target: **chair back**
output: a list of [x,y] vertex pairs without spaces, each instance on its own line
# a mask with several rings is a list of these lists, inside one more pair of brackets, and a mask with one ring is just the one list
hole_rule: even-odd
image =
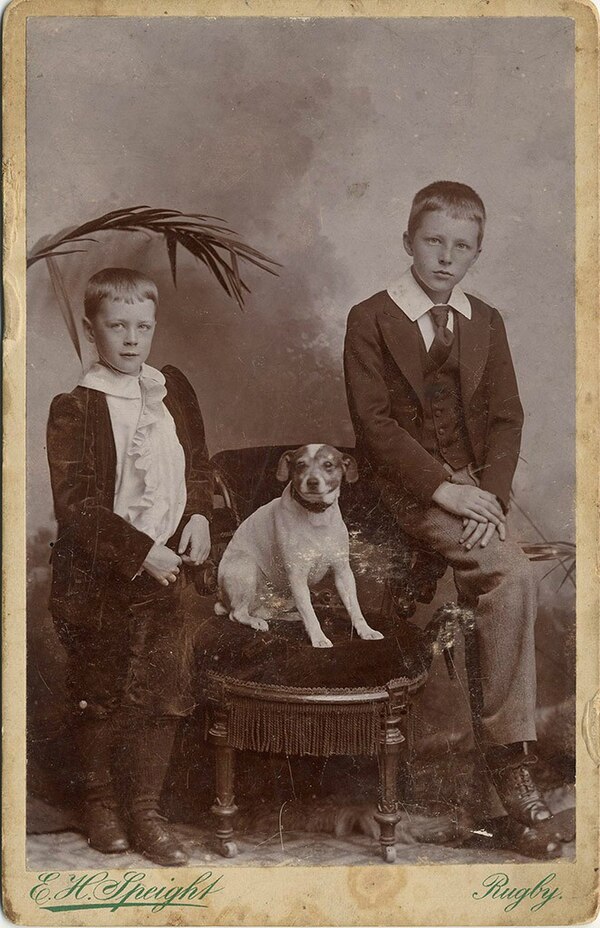
[[260,446],[229,450],[219,452],[212,457],[211,463],[218,482],[222,482],[230,496],[232,507],[239,521],[243,521],[253,512],[281,494],[284,486],[276,477],[277,466],[280,458],[288,446]]
[[[254,447],[221,451],[212,457],[211,462],[218,481],[226,487],[231,499],[231,505],[239,521],[243,521],[258,508],[281,495],[285,484],[277,480],[276,473],[280,458],[290,447],[281,445]],[[382,541],[393,539],[402,534],[391,514],[381,502],[379,489],[367,473],[359,471],[359,480],[353,484],[341,483],[340,506],[345,521],[350,531],[360,532],[362,536]],[[339,448],[342,453],[353,455],[354,448]]]

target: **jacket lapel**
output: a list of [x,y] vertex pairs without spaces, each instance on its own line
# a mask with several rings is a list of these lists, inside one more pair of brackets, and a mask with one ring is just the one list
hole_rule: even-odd
[[424,406],[424,377],[421,358],[420,333],[418,324],[411,321],[386,292],[383,312],[380,318],[381,327],[388,349],[402,373],[408,381],[416,394],[422,406]]
[[180,426],[179,405],[175,400],[173,389],[169,390],[170,385],[167,376],[165,379],[165,384],[167,391],[163,401],[164,404],[172,416],[176,426],[178,437],[181,442],[180,433]]
[[190,439],[188,434],[187,425],[185,418],[182,414],[181,403],[177,392],[167,373],[165,376],[165,385],[167,389],[166,395],[163,401],[167,409],[173,418],[178,439],[183,449],[186,463],[186,477],[189,470],[190,464]]
[[95,458],[95,475],[96,489],[102,496],[103,504],[112,509],[114,499],[116,472],[116,449],[108,405],[105,394],[96,390],[79,386],[74,389],[80,391],[84,399],[86,412],[86,421],[91,425],[89,438],[92,443],[90,452]]
[[475,306],[473,300],[469,297],[473,310],[471,320],[466,319],[459,313],[455,313],[455,318],[458,322],[460,353],[460,375],[463,406],[467,410],[474,393],[481,380],[488,359],[490,340],[490,327],[488,315]]

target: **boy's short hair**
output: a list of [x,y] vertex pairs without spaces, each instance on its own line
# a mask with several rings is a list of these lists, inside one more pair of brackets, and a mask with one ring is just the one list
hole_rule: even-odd
[[113,301],[117,299],[129,303],[141,302],[145,300],[151,300],[157,310],[158,306],[158,290],[154,281],[137,271],[127,268],[105,268],[92,276],[87,283],[84,298],[84,306],[85,316],[91,321],[98,312],[102,300],[108,299]]
[[417,230],[421,216],[425,212],[440,210],[447,212],[455,218],[470,219],[478,222],[479,226],[478,244],[481,245],[486,218],[485,207],[479,195],[469,186],[457,182],[447,181],[437,181],[418,191],[413,200],[409,217],[407,230],[410,240]]

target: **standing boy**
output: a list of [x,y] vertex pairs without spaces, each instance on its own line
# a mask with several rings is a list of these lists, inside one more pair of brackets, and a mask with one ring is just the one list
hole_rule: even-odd
[[91,277],[85,292],[85,330],[99,357],[72,391],[55,397],[49,412],[47,446],[58,535],[54,548],[50,606],[57,631],[67,653],[68,692],[83,779],[83,821],[90,846],[106,853],[124,852],[130,846],[161,866],[185,866],[189,857],[159,813],[159,801],[178,722],[194,710],[193,678],[196,620],[181,607],[181,563],[204,563],[210,551],[209,519],[212,511],[212,478],[200,409],[192,386],[178,369],[168,366],[162,372],[146,364],[155,331],[158,294],[154,281],[129,268],[107,268]]
[[480,253],[486,213],[481,199],[469,186],[440,180],[415,194],[403,242],[413,266],[392,286],[352,308],[348,319],[344,356],[347,392],[358,454],[373,468],[385,503],[408,534],[448,559],[461,599],[477,609],[477,631],[481,660],[485,757],[497,792],[508,814],[526,826],[534,826],[552,815],[532,779],[530,742],[535,742],[536,672],[534,642],[536,586],[527,558],[506,533],[506,513],[520,446],[523,413],[503,322],[498,311],[458,287]]

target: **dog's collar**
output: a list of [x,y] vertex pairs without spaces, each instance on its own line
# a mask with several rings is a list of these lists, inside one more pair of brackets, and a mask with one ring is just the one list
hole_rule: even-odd
[[317,513],[322,513],[332,506],[334,501],[328,503],[322,502],[311,502],[306,500],[298,493],[293,484],[290,486],[291,493],[291,497],[305,509],[310,512]]

